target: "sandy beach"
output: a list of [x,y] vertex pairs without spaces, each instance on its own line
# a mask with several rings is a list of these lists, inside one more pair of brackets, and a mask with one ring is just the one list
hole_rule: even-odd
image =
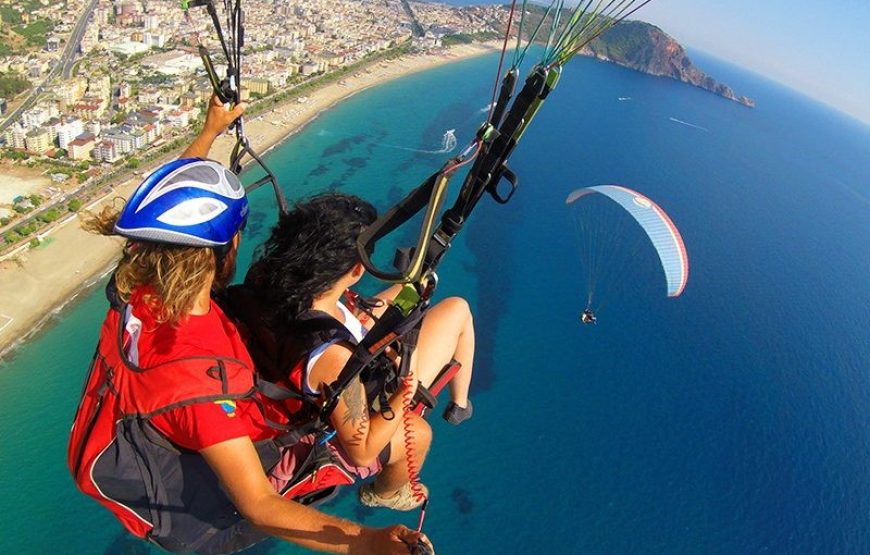
[[[44,244],[36,249],[23,249],[13,257],[0,262],[0,357],[34,334],[53,312],[64,305],[86,284],[109,269],[119,255],[122,240],[91,235],[80,229],[78,216],[69,216],[43,235]],[[246,132],[254,149],[261,153],[273,147],[301,129],[325,110],[360,91],[412,73],[494,51],[496,47],[488,43],[456,46],[434,53],[408,55],[388,62],[376,62],[336,82],[328,84],[308,94],[306,102],[291,100],[245,121]],[[137,184],[137,179],[114,185],[114,192],[93,203],[89,209],[99,209],[104,203],[115,202],[118,197],[126,198]],[[235,140],[225,135],[217,141],[211,152],[212,158],[226,163]],[[146,172],[154,168],[144,168]]]
[[47,186],[51,185],[51,179],[42,172],[37,170],[9,164],[3,164],[0,168],[0,179],[3,185],[0,189],[0,205],[4,204],[11,205],[16,197],[21,196],[27,196],[37,192]]

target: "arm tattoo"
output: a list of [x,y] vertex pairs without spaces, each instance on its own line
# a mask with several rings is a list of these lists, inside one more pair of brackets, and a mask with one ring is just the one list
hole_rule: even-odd
[[369,418],[368,409],[366,405],[364,391],[356,384],[350,384],[341,394],[341,398],[347,406],[347,412],[342,419],[344,424],[351,423],[355,428],[355,433],[348,443],[352,445],[357,445],[361,444],[365,434]]

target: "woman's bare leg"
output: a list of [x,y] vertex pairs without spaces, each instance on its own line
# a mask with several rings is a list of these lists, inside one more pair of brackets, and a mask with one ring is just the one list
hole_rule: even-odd
[[451,400],[459,407],[464,408],[468,406],[468,396],[473,370],[475,340],[472,315],[467,302],[460,297],[450,297],[433,306],[426,315],[423,321],[416,350],[412,359],[412,368],[422,384],[427,387],[431,385],[444,366],[454,359],[461,363],[461,368],[449,384]]
[[[465,300],[457,297],[451,297],[433,306],[425,316],[411,364],[414,374],[424,386],[430,386],[443,367],[454,358],[463,365],[449,384],[451,399],[458,406],[464,408],[468,406],[468,395],[473,368],[474,346],[474,336],[473,321],[469,306]],[[391,498],[409,481],[407,468],[403,428],[401,426],[391,441],[390,459],[372,486],[374,494],[382,498]],[[432,433],[428,423],[419,416],[414,415],[412,426],[415,462],[418,469],[422,466],[431,443]]]
[[[372,487],[375,494],[382,498],[391,498],[409,481],[404,429],[404,424],[399,429],[390,442],[390,455],[389,460],[378,476]],[[431,444],[432,436],[431,426],[421,417],[414,414],[411,421],[411,432],[413,447],[413,459],[415,467],[419,470],[423,464]]]

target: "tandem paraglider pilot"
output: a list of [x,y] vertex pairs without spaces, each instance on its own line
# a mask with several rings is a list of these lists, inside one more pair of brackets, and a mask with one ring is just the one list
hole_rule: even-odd
[[220,164],[205,158],[215,138],[243,112],[242,104],[230,111],[213,98],[202,132],[179,160],[163,165],[146,178],[118,214],[105,209],[89,223],[91,230],[128,239],[107,291],[110,304],[72,428],[67,462],[78,487],[113,513],[130,533],[171,552],[228,553],[243,549],[272,536],[315,550],[336,553],[407,554],[417,547],[430,547],[424,536],[401,525],[376,530],[322,513],[279,494],[270,470],[291,458],[304,459],[310,446],[278,442],[279,432],[266,423],[250,356],[236,328],[212,298],[212,292],[223,288],[233,276],[237,249],[249,210],[244,190],[237,177]]

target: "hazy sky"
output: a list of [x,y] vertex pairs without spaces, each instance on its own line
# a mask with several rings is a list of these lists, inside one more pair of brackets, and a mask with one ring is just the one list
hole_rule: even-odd
[[636,18],[656,24],[683,44],[700,49],[774,79],[869,123],[870,119],[870,0],[836,0],[811,2],[807,0],[655,0],[636,14]]

